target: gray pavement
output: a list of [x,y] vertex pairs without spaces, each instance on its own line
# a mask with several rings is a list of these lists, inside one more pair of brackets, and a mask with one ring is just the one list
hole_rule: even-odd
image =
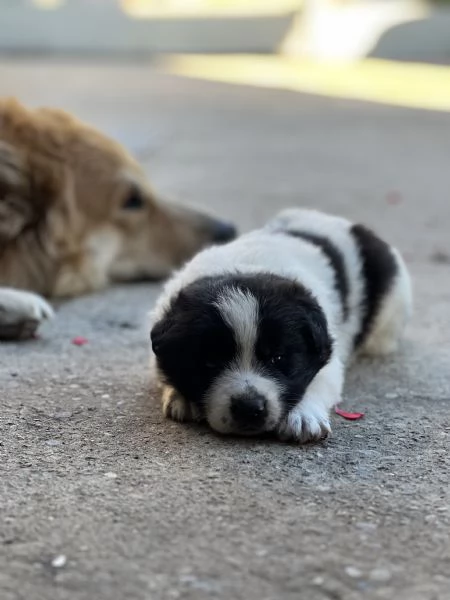
[[[126,600],[207,599],[240,600],[349,599],[442,600],[450,598],[450,507],[449,502],[450,366],[450,202],[449,195],[450,115],[311,97],[305,95],[184,80],[158,73],[151,65],[10,61],[0,63],[0,94],[16,94],[28,103],[61,105],[115,135],[141,157],[158,188],[167,195],[205,206],[237,221],[243,230],[260,224],[283,205],[308,205],[340,213],[379,229],[404,252],[415,282],[416,312],[401,353],[386,361],[364,361],[350,371],[344,406],[367,413],[363,421],[347,422],[335,417],[332,438],[320,445],[298,447],[267,440],[222,439],[201,427],[186,427],[162,420],[147,374],[148,336],[145,317],[159,291],[156,285],[123,286],[61,305],[55,321],[46,327],[38,341],[0,346],[0,470],[0,600]],[[79,348],[71,344],[72,337],[85,335],[90,343]]]

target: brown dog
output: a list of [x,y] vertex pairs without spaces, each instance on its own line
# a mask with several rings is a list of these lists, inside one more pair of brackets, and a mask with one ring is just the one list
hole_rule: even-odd
[[62,111],[48,108],[29,110],[14,100],[0,100],[0,287],[0,302],[0,339],[26,337],[32,333],[43,319],[51,315],[51,307],[37,294],[49,297],[71,297],[101,289],[111,282],[164,277],[206,245],[228,241],[235,236],[234,226],[193,210],[161,202],[151,188],[137,162],[117,143]]

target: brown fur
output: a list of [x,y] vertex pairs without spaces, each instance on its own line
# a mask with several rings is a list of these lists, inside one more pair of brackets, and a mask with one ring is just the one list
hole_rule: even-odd
[[[117,143],[62,111],[48,108],[29,110],[13,99],[0,100],[0,285],[29,290],[48,296],[73,296],[100,289],[111,281],[164,276],[217,236],[217,222],[201,213],[160,202],[146,180],[141,168],[133,158]],[[139,198],[143,206],[130,210],[125,208],[126,201],[133,195]]]

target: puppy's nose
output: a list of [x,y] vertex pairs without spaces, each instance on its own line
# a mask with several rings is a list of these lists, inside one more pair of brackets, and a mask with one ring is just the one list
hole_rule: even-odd
[[265,397],[256,392],[254,392],[232,397],[231,400],[231,415],[236,424],[244,428],[257,429],[263,425],[267,416],[267,403]]
[[211,224],[211,238],[213,242],[218,243],[225,243],[232,240],[236,237],[237,233],[236,227],[231,223],[223,221],[215,220]]

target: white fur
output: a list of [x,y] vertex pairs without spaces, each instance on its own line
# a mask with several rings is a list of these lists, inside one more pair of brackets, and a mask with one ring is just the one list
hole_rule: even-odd
[[2,334],[2,325],[6,328],[14,327],[18,330],[23,330],[24,335],[32,335],[42,322],[53,317],[54,313],[50,305],[40,296],[30,292],[8,288],[0,287],[0,338]]
[[[298,403],[276,429],[280,438],[304,442],[322,437],[330,431],[329,412],[340,401],[344,378],[344,368],[352,355],[354,338],[360,327],[364,286],[361,261],[354,237],[350,234],[351,223],[345,219],[324,214],[314,210],[291,209],[282,212],[262,229],[249,233],[226,245],[207,249],[196,256],[167,283],[153,313],[154,321],[162,318],[172,298],[183,288],[201,277],[237,273],[270,273],[298,281],[311,292],[324,312],[330,333],[335,342],[330,361],[315,377]],[[229,432],[232,428],[227,417],[227,397],[251,384],[272,399],[270,403],[270,423],[279,419],[281,412],[276,399],[280,391],[275,383],[253,370],[248,360],[256,333],[257,311],[249,296],[240,292],[233,297],[224,298],[219,308],[237,334],[241,344],[241,358],[246,355],[245,363],[239,360],[220,376],[209,395],[212,400],[207,413],[208,422],[218,431]],[[399,268],[394,284],[386,296],[362,351],[373,354],[382,354],[394,350],[411,313],[412,299],[409,275],[398,251],[391,249]],[[328,238],[339,250],[344,260],[348,279],[348,318],[343,320],[341,302],[334,284],[335,274],[325,255],[318,247],[300,238],[279,234],[286,230],[312,233]]]
[[40,296],[34,293],[10,288],[6,288],[0,287],[0,319],[3,324],[15,324],[27,320],[33,320],[39,323],[52,317],[54,313],[52,307]]
[[252,294],[244,292],[238,289],[231,289],[224,294],[219,300],[217,307],[225,320],[235,334],[239,352],[237,363],[241,369],[247,369],[251,368],[252,358],[257,336],[258,318],[258,303],[256,299]]

